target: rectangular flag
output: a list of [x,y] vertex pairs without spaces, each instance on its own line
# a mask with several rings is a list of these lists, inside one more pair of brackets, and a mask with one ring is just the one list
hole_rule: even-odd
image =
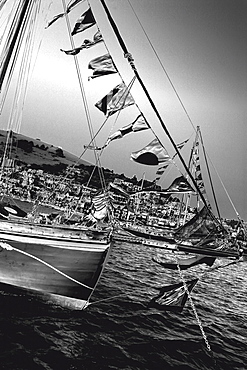
[[96,107],[104,113],[104,114],[109,116],[124,108],[134,104],[134,100],[125,84],[123,83],[122,83],[118,85],[112,90],[103,98],[95,104]]
[[136,152],[131,153],[131,158],[136,162],[147,165],[158,165],[159,163],[168,162],[172,159],[170,157],[167,153],[166,149],[162,146],[158,140],[159,139],[154,139],[151,143],[146,146],[141,150]]
[[91,9],[90,7],[88,10],[81,15],[77,21],[71,34],[72,36],[89,28],[96,24],[96,22]]
[[[188,294],[184,287],[183,281],[179,283],[160,288],[155,288],[160,290],[158,295],[151,300],[148,305],[149,308],[153,307],[154,308],[160,309],[165,311],[182,312],[185,304],[188,298]],[[186,284],[189,293],[190,293],[198,281],[200,279],[194,279],[186,282]]]
[[88,49],[93,46],[99,43],[99,42],[103,42],[102,33],[101,35],[100,31],[97,31],[93,37],[93,40],[85,39],[81,45],[81,46],[75,48],[70,50],[66,50],[60,49],[62,51],[66,54],[69,55],[77,55],[80,51],[84,49]]
[[112,59],[109,53],[108,53],[96,58],[95,58],[89,62],[88,68],[93,70],[93,75],[89,77],[89,79],[94,78],[101,76],[110,74],[115,73],[117,73],[117,71]]

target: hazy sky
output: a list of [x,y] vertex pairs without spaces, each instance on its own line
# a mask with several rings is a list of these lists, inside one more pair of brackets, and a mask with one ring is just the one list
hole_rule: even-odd
[[[207,152],[241,217],[247,219],[247,205],[246,196],[247,182],[246,165],[247,155],[245,142],[247,137],[246,123],[247,119],[247,21],[247,0],[130,0],[138,18],[137,19],[127,0],[106,0],[108,5],[130,52],[134,57],[137,68],[177,144],[193,135],[193,129],[163,70],[167,72],[195,127],[200,125]],[[63,18],[46,30],[33,73],[33,79],[28,90],[27,107],[24,112],[22,128],[23,133],[63,147],[77,155],[83,151],[83,145],[89,142],[88,130],[85,126],[85,115],[74,65],[73,57],[63,54],[59,48],[70,49],[70,43],[65,29],[65,21]],[[133,134],[121,140],[113,142],[102,158],[103,166],[132,177],[136,173],[139,179],[144,173],[151,181],[155,176],[157,166],[150,169],[129,160],[131,151],[141,149],[153,139],[151,132]],[[103,43],[89,50],[83,51],[78,55],[92,120],[96,132],[106,117],[92,106],[120,82],[119,76],[115,75],[101,77],[88,82],[88,76],[92,73],[87,69],[88,61],[107,52]],[[133,75],[108,25],[98,0],[91,0],[92,8],[111,55],[125,80],[129,83]],[[172,155],[173,150],[140,89],[135,82],[133,93],[136,102],[154,128],[163,143]],[[98,145],[103,144],[109,133],[134,120],[138,113],[136,107],[128,107],[121,113],[118,121],[114,123],[116,116],[111,117],[108,127],[104,128],[97,141]],[[235,213],[223,190],[214,170],[211,170],[222,215],[226,217],[235,217]],[[86,38],[91,38],[96,31],[95,26],[73,37],[77,47]],[[85,2],[71,14],[72,22],[88,8]],[[174,170],[164,177],[162,185],[167,187],[173,178],[180,174]],[[62,5],[56,0],[47,19],[62,11]],[[187,161],[191,144],[191,140],[183,152]],[[163,69],[154,52],[154,48],[162,63]],[[89,153],[85,159],[94,160]]]

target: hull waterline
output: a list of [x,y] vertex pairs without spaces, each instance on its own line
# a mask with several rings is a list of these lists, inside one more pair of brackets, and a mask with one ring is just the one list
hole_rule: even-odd
[[111,242],[107,237],[102,239],[102,233],[92,232],[88,235],[87,231],[75,230],[61,228],[43,227],[39,225],[34,226],[8,222],[1,222],[0,235],[0,282],[31,291],[41,293],[51,301],[59,304],[63,306],[79,309],[85,308],[96,286],[104,267],[111,248]]

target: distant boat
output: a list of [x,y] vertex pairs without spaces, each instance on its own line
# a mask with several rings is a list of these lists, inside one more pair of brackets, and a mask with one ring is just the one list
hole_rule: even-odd
[[126,223],[122,225],[122,228],[127,231],[138,237],[155,240],[159,240],[164,242],[175,243],[172,230],[170,229],[167,230],[143,225],[139,225],[135,223],[131,223],[127,222]]

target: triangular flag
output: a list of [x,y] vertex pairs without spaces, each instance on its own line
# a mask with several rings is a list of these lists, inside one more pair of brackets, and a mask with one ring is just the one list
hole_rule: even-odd
[[71,34],[72,36],[89,28],[96,24],[96,23],[96,22],[90,7],[86,12],[83,13],[77,21]]
[[77,55],[80,51],[84,49],[88,49],[93,46],[103,41],[102,34],[101,35],[100,31],[97,31],[94,36],[92,41],[88,39],[85,39],[81,45],[81,46],[75,48],[70,50],[67,50],[59,49],[68,55]]
[[134,122],[131,123],[121,128],[111,135],[109,137],[104,147],[108,145],[109,145],[110,142],[116,139],[120,139],[124,137],[126,135],[133,132],[143,131],[144,130],[149,129],[149,127],[146,121],[142,115],[139,115]]

